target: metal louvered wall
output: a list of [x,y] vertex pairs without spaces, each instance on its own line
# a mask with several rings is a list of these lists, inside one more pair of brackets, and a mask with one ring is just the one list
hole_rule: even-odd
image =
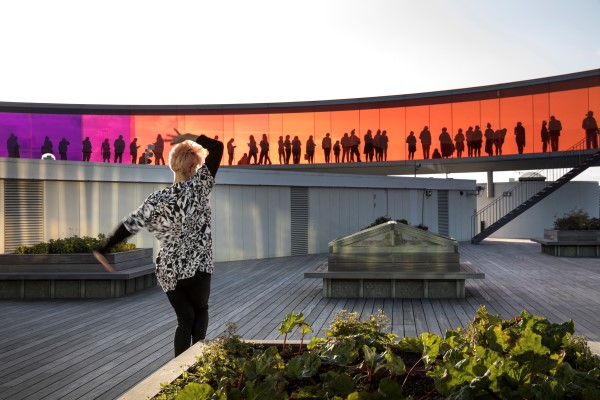
[[44,237],[44,215],[43,192],[43,181],[4,180],[4,252],[12,252],[20,245],[32,245],[43,241]]
[[308,187],[290,187],[291,203],[291,256],[308,254]]
[[449,213],[448,190],[438,190],[438,233],[445,236],[449,236]]

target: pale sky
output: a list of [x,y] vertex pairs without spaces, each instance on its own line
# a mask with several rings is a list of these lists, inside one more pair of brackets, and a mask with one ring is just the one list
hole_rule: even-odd
[[46,0],[5,0],[0,4],[0,101],[106,104],[219,104],[319,100],[405,94],[510,82],[600,68],[600,0],[384,0],[220,1]]

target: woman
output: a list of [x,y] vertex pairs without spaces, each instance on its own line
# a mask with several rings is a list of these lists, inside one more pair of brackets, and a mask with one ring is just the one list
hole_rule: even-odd
[[103,255],[108,249],[136,233],[143,227],[155,235],[160,242],[160,248],[156,261],[156,276],[176,314],[178,324],[175,332],[174,343],[175,357],[200,340],[204,339],[208,324],[208,303],[213,262],[211,227],[211,211],[209,203],[209,196],[215,184],[215,178],[224,150],[223,143],[202,135],[198,136],[189,133],[181,134],[176,130],[177,135],[170,135],[172,144],[177,144],[171,151],[169,157],[169,165],[174,174],[174,182],[172,186],[152,193],[139,208],[127,216],[102,248],[93,254],[109,270],[112,270]]

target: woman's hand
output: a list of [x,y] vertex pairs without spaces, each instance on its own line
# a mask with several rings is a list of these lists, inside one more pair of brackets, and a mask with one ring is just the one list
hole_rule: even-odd
[[111,272],[111,273],[115,272],[115,269],[109,264],[107,260],[101,253],[97,251],[93,251],[94,256],[100,263],[105,269],[107,272]]
[[173,145],[178,144],[186,140],[190,140],[195,141],[198,137],[199,136],[189,133],[181,134],[175,127],[174,130],[177,134],[167,134],[167,141],[168,141]]

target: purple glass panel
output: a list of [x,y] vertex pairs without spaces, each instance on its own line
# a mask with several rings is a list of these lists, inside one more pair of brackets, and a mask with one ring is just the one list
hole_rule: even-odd
[[55,114],[31,114],[31,141],[32,145],[31,152],[31,158],[35,158],[39,159],[44,152],[48,152],[49,149],[43,149],[47,137],[52,146],[52,152],[57,160],[61,159],[59,152],[59,144],[64,138],[66,141],[66,152],[67,160],[80,160],[81,148],[81,115]]
[[8,146],[12,143],[11,147],[18,146],[15,150],[21,158],[27,158],[31,157],[31,118],[30,114],[16,113],[0,113],[0,157],[8,157]]
[[101,144],[107,138],[110,145],[110,162],[114,161],[114,142],[121,134],[126,145],[123,155],[123,163],[131,164],[131,159],[129,153],[129,145],[131,141],[131,116],[92,115],[82,115],[83,127],[82,136],[79,142],[79,147],[80,151],[79,156],[81,160],[81,141],[88,137],[92,144],[92,152],[90,161],[95,162],[102,162]]

